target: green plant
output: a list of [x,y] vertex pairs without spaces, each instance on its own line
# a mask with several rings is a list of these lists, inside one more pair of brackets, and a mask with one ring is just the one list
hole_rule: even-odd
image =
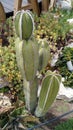
[[27,130],[29,128],[33,127],[34,125],[39,123],[39,119],[36,117],[32,115],[30,114],[32,113],[28,113],[28,112],[25,107],[26,106],[22,106],[17,108],[16,106],[12,111],[5,112],[7,113],[0,114],[0,129],[3,130]]
[[[34,113],[34,109],[35,111],[35,115],[38,117],[44,116],[48,111],[49,108],[54,101],[56,97],[57,93],[58,92],[61,79],[61,76],[55,72],[51,72],[51,71],[46,72],[44,77],[41,83],[41,91],[39,96],[39,100],[37,97],[37,93],[39,84],[38,81],[38,77],[41,72],[46,66],[48,64],[49,54],[48,56],[50,50],[47,42],[45,41],[41,42],[38,46],[38,43],[35,38],[31,37],[33,28],[31,28],[33,23],[33,19],[31,15],[28,11],[19,11],[16,16],[15,19],[15,26],[16,32],[19,37],[20,38],[17,38],[15,43],[16,47],[16,54],[18,66],[20,70],[21,74],[23,78],[24,87],[25,99],[27,109],[31,112]],[[28,28],[28,23],[31,29],[28,29],[27,32],[27,36],[26,34],[26,30],[24,29],[27,25]],[[21,31],[21,35],[23,32],[22,38],[20,34],[20,29]],[[26,19],[27,23],[25,22],[23,25],[23,21],[25,21]],[[30,23],[28,22],[29,18],[31,22]],[[18,26],[16,25],[19,25],[19,31],[18,29]],[[40,52],[41,48],[42,50],[40,54]],[[38,70],[38,75],[37,73]]]
[[73,65],[73,48],[67,47],[65,47],[61,52],[61,53],[58,60],[56,64],[56,67],[62,76],[62,78],[63,76],[65,80],[63,81],[65,82],[63,82],[66,87],[70,87],[73,88],[73,79],[72,81],[73,77],[73,72],[70,72],[67,67],[67,64],[66,64],[68,60],[72,60],[71,61]]
[[72,52],[73,48],[72,50],[70,47],[64,47],[63,54],[64,58],[66,61],[70,61],[72,57]]
[[[22,86],[22,80],[21,75],[18,69],[16,60],[16,56],[15,52],[16,54],[15,50],[14,37],[12,38],[13,37],[9,38],[9,43],[10,43],[8,47],[6,46],[2,47],[1,45],[0,48],[0,78],[4,79],[3,80],[3,85],[5,80],[6,83],[7,81],[7,85],[5,86],[8,86],[9,89],[8,89],[12,94],[13,95],[17,95],[21,90],[22,92],[22,88],[23,84]],[[1,87],[0,92],[4,92],[6,87],[5,88],[2,88]]]
[[7,18],[5,22],[0,22],[0,39],[2,39],[2,46],[8,46],[9,44],[8,38],[11,37],[15,36],[14,35],[14,32],[13,19],[12,17],[8,18]]
[[[0,125],[2,129],[3,130],[7,130],[5,129],[10,130],[10,129],[13,130],[18,130],[22,129],[23,130],[27,129],[26,125],[27,127],[26,123],[27,125],[26,121],[28,121],[27,117],[28,119],[28,115],[30,119],[30,116],[24,106],[21,107],[17,108],[13,110],[13,111],[8,113],[4,115],[0,115],[1,119],[0,117]],[[34,118],[32,122],[35,122],[36,119]],[[33,118],[32,116],[31,118]],[[28,124],[30,124],[29,122]]]
[[71,34],[69,34],[70,29],[73,27],[73,25],[69,25],[69,22],[68,24],[67,19],[72,18],[73,14],[73,11],[64,11],[56,9],[52,12],[50,12],[50,11],[41,15],[40,17],[34,16],[35,21],[36,25],[36,27],[34,33],[34,34],[37,39],[38,40],[46,38],[48,42],[50,48],[53,53],[60,49],[60,48],[65,46],[67,43],[68,45],[67,40],[69,40],[71,38]]
[[[22,10],[23,14],[22,12],[22,17],[19,11],[16,18],[15,16],[15,27],[18,38],[19,37],[22,39],[28,40],[29,37],[31,37],[33,30],[33,25],[34,27],[33,22],[33,20],[28,10],[27,13]],[[21,27],[19,26],[21,23]],[[27,21],[27,19],[28,19],[28,20]],[[26,25],[26,26],[25,27],[25,25]],[[27,28],[28,28],[28,29],[27,30]],[[20,30],[20,31],[19,32],[19,30]]]
[[70,119],[62,123],[61,123],[55,127],[55,130],[73,130],[73,118],[71,119]]

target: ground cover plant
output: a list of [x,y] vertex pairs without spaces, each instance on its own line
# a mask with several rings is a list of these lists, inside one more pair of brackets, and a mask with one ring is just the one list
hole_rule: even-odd
[[42,38],[46,38],[50,47],[52,52],[54,53],[62,47],[63,47],[68,44],[68,40],[72,38],[71,34],[69,34],[70,29],[72,28],[67,21],[67,19],[72,18],[73,14],[73,12],[71,11],[64,11],[55,9],[53,12],[50,12],[50,11],[47,13],[42,14],[39,18],[37,17],[35,17],[36,27],[35,32],[35,36],[38,40]]
[[30,113],[26,110],[25,106],[19,106],[21,107],[16,107],[15,109],[10,112],[5,113],[0,115],[0,129],[5,130],[27,130],[27,129],[32,127],[38,123],[39,121],[39,119],[31,115],[31,113]]
[[71,60],[71,61],[73,65],[73,48],[67,47],[65,47],[61,52],[61,53],[58,60],[56,64],[56,67],[62,76],[62,78],[63,76],[65,80],[63,81],[65,82],[63,82],[66,87],[70,87],[73,88],[73,79],[72,81],[73,77],[73,72],[69,70],[68,69],[67,65],[67,61]]
[[55,127],[55,130],[73,130],[73,118],[71,119],[69,119],[69,120],[62,123]]
[[1,77],[3,81],[2,86],[0,90],[0,92],[6,92],[4,91],[8,92],[9,91],[13,96],[11,96],[12,97],[14,96],[15,97],[14,95],[17,95],[22,88],[22,80],[21,75],[18,69],[16,59],[15,51],[14,38],[10,38],[9,40],[9,44],[8,48],[7,46],[0,46],[0,79]]
[[0,22],[0,41],[2,41],[2,46],[8,46],[9,44],[8,38],[14,35],[13,21],[13,18],[11,17],[7,19],[3,22]]

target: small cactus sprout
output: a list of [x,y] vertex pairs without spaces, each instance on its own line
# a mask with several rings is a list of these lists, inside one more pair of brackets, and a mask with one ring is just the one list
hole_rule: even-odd
[[42,86],[41,91],[39,97],[38,105],[35,112],[35,115],[38,117],[44,116],[48,111],[48,110],[54,101],[57,95],[59,88],[59,87],[61,80],[61,76],[60,75],[55,73],[55,72],[48,71],[48,72],[45,76],[42,82]]
[[22,40],[28,40],[31,36],[33,32],[34,28],[34,21],[32,17],[32,16],[29,11],[27,11],[21,10],[23,11],[18,11],[15,16],[15,28],[17,36]]

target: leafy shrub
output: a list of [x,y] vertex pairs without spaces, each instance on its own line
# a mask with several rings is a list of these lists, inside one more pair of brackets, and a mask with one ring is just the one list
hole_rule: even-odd
[[35,33],[34,31],[35,36],[38,40],[42,38],[46,38],[47,39],[49,44],[52,51],[55,52],[61,47],[65,46],[67,42],[65,41],[70,40],[68,39],[72,37],[69,35],[69,32],[72,27],[67,21],[67,19],[72,17],[73,15],[72,11],[66,12],[68,11],[64,11],[56,10],[55,12],[55,10],[52,12],[48,12],[43,14],[39,17],[36,16],[35,19],[36,26]]
[[70,119],[67,121],[63,123],[62,123],[55,127],[55,130],[73,130],[73,118],[71,119]]
[[[10,90],[14,95],[17,94],[18,94],[18,93],[22,88],[22,79],[20,73],[18,69],[16,60],[15,47],[14,38],[9,38],[9,43],[10,43],[8,47],[6,46],[2,47],[1,45],[0,48],[0,77],[4,79],[6,80],[4,81],[6,81],[10,84],[8,86]],[[0,91],[4,90],[5,89],[0,89]]]
[[29,113],[28,112],[25,107],[26,106],[23,106],[16,108],[10,112],[9,113],[5,113],[1,115],[0,116],[0,130],[26,130],[31,128],[39,122],[39,119],[37,117],[33,116]]
[[66,64],[69,58],[69,61],[71,59],[73,65],[73,48],[67,47],[65,47],[62,51],[56,64],[56,67],[62,76],[63,77],[65,78],[65,81],[63,82],[66,87],[68,86],[69,87],[73,88],[73,72],[69,71],[67,67],[67,64]]
[[5,20],[7,21],[4,22],[0,22],[0,36],[4,35],[5,36],[12,36],[13,34],[13,18],[11,17]]
[[8,46],[9,44],[8,38],[14,36],[15,35],[14,30],[14,28],[13,17],[10,17],[5,20],[7,21],[1,22],[0,23],[0,39],[2,39],[2,46],[6,46],[4,45]]

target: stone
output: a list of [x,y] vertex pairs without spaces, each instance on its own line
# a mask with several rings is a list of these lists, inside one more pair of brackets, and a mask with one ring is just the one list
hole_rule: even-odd
[[4,93],[0,93],[0,108],[5,107],[11,106],[11,104],[10,99],[6,96],[2,94]]
[[73,48],[73,42],[71,42],[71,43],[66,46],[69,47]]
[[70,24],[73,24],[73,18],[69,19],[66,21]]
[[73,0],[50,0],[49,9],[52,9],[55,5],[59,8],[65,9],[69,10],[73,8]]
[[65,100],[69,102],[73,101],[73,89],[69,87],[65,87],[63,83],[61,83],[60,86],[59,91],[57,97],[57,99],[61,99]]
[[3,78],[0,77],[0,88],[2,88],[6,86],[9,86],[9,82]]
[[68,10],[72,9],[72,5],[71,0],[57,0],[56,5],[58,7],[62,9],[64,9]]

